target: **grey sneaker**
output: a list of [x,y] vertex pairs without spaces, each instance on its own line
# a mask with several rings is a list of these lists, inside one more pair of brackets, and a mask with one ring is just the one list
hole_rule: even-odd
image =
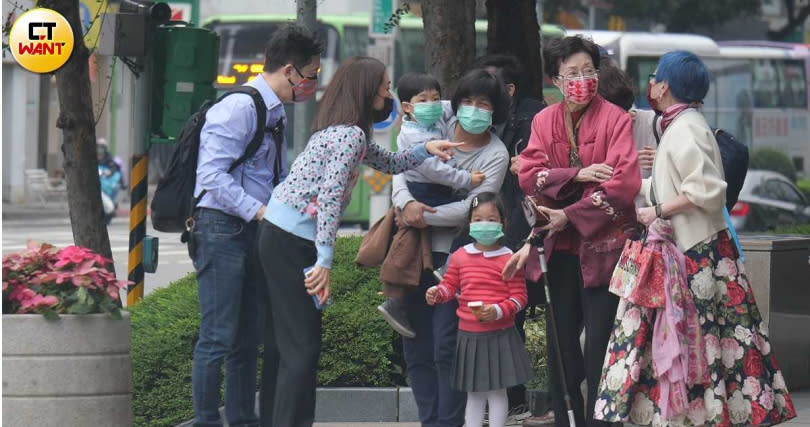
[[385,302],[377,307],[388,324],[397,332],[401,335],[407,338],[414,338],[416,334],[409,323],[402,299],[387,298]]

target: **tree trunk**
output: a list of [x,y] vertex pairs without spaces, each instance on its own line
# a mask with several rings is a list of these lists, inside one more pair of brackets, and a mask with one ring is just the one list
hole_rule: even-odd
[[475,0],[422,0],[422,4],[425,40],[426,62],[426,71],[439,80],[445,98],[449,99],[454,91],[456,82],[473,61],[475,54]]
[[536,0],[487,0],[488,36],[487,54],[509,54],[518,58],[524,68],[524,75],[528,78],[519,84],[520,92],[519,96],[523,96],[542,99],[543,79],[539,28],[536,11]]
[[66,180],[69,211],[74,241],[76,245],[88,248],[112,260],[112,255],[107,230],[104,224],[96,150],[95,122],[89,76],[89,52],[83,41],[79,13],[79,0],[41,0],[38,5],[55,10],[65,17],[73,30],[74,38],[74,49],[67,63],[55,72],[60,110],[56,125],[63,133],[62,147]]
[[774,31],[768,31],[767,35],[770,40],[781,41],[793,33],[797,27],[801,25],[810,15],[810,4],[807,4],[802,7],[797,14],[794,14],[795,9],[793,0],[785,0],[785,3],[788,14],[788,21],[781,29]]

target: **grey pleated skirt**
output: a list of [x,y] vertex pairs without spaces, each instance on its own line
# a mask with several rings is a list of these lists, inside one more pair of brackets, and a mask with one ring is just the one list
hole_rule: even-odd
[[452,386],[457,390],[468,392],[478,392],[498,390],[526,383],[533,378],[534,374],[526,348],[514,326],[509,328],[496,331],[482,332],[471,332],[459,330],[455,353],[452,381]]

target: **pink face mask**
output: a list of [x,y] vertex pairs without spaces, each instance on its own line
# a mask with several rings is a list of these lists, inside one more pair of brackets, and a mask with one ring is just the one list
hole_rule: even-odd
[[570,102],[581,105],[589,103],[593,98],[597,92],[598,84],[598,77],[595,75],[591,76],[584,76],[573,78],[564,78],[565,99]]
[[304,78],[297,84],[293,85],[293,102],[298,103],[307,101],[315,95],[317,88],[317,80],[313,80],[308,78]]

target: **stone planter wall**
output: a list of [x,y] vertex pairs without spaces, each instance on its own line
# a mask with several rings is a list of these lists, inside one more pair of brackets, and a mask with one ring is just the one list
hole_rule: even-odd
[[759,309],[765,322],[768,326],[771,345],[784,376],[788,389],[792,391],[810,387],[810,306],[810,266],[807,261],[810,256],[810,236],[740,235],[743,252],[746,258],[745,267]]
[[2,360],[3,373],[2,404],[2,424],[9,426],[71,427],[114,426],[131,426],[133,422],[132,401],[132,378],[130,348],[130,321],[128,313],[124,313],[124,318],[118,321],[105,314],[81,315],[62,315],[60,321],[46,321],[42,315],[3,315]]

